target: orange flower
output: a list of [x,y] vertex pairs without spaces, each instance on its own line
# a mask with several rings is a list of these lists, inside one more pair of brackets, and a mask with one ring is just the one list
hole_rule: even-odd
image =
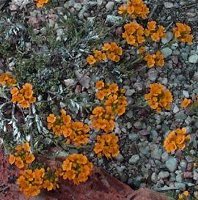
[[29,108],[31,104],[35,102],[37,98],[33,97],[33,93],[32,86],[30,83],[25,83],[22,87],[22,89],[18,89],[17,87],[12,88],[10,92],[12,95],[12,99],[10,100],[14,103],[18,103],[22,108]]
[[15,160],[15,162],[14,162],[18,169],[19,168],[20,169],[24,168],[24,166],[25,166],[23,161],[20,157],[16,157]]
[[115,122],[114,120],[116,116],[120,116],[124,114],[126,110],[127,102],[126,97],[122,95],[125,91],[123,89],[119,89],[118,85],[116,83],[108,84],[104,84],[104,82],[101,83],[103,83],[102,85],[103,87],[97,91],[96,96],[99,100],[103,101],[102,106],[98,106],[93,109],[92,114],[90,118],[91,120],[91,126],[98,131],[101,130],[105,131],[106,133],[111,132],[112,132],[115,127]]
[[149,12],[149,9],[146,5],[142,0],[130,0],[125,4],[121,5],[118,9],[118,13],[121,14],[127,14],[132,18],[134,19],[140,17],[138,18],[146,19]]
[[50,123],[54,123],[56,120],[56,116],[54,114],[50,114],[47,118],[47,122]]
[[167,89],[162,84],[158,83],[152,83],[154,84],[150,84],[150,92],[144,96],[148,103],[150,107],[158,112],[160,112],[163,108],[168,109],[170,109],[170,106],[173,100],[173,98],[171,92]]
[[124,4],[122,5],[118,8],[118,12],[120,15],[123,14],[127,14],[127,6],[128,5]]
[[176,39],[181,42],[185,43],[192,44],[193,36],[191,33],[191,29],[188,25],[181,23],[176,23],[176,27],[173,28],[173,32]]
[[16,146],[14,150],[14,153],[12,154],[10,154],[9,158],[9,162],[11,165],[15,164],[19,169],[26,168],[27,168],[28,165],[32,163],[35,159],[34,155],[32,154],[30,148],[29,143],[26,142],[26,143],[21,144]]
[[91,65],[95,64],[96,62],[96,60],[93,55],[89,55],[87,58],[87,63]]
[[27,164],[31,164],[35,159],[34,155],[32,154],[27,154],[25,157],[25,159]]
[[125,32],[122,33],[122,37],[126,40],[127,44],[134,46],[139,46],[137,45],[141,44],[145,42],[144,32],[144,28],[141,25],[136,22],[131,22],[124,25]]
[[94,148],[94,152],[99,156],[105,155],[107,158],[116,157],[119,153],[119,147],[117,143],[118,143],[118,137],[115,135],[111,133],[109,134],[104,134],[100,136],[97,136],[97,141]]
[[65,159],[62,165],[63,174],[62,172],[63,179],[67,179],[72,181],[75,183],[73,184],[78,184],[82,183],[86,181],[90,175],[93,168],[93,164],[92,163],[88,161],[87,157],[82,154],[71,154]]
[[164,65],[164,55],[159,51],[157,51],[156,54],[147,54],[144,58],[144,59],[147,63],[147,66],[150,68],[154,67],[155,65],[159,67],[163,67]]
[[104,60],[106,60],[106,56],[104,52],[103,54],[103,52],[98,50],[94,50],[94,57],[98,62]]
[[190,99],[184,98],[182,102],[181,103],[181,107],[184,108],[188,107],[192,102],[192,100]]
[[138,49],[138,54],[144,54],[146,50],[147,49],[143,46]]
[[99,90],[96,94],[96,98],[100,100],[103,100],[104,99],[106,95],[105,90]]
[[35,0],[37,8],[41,8],[45,5],[44,4],[48,3],[49,0]]
[[110,42],[112,43],[104,43],[103,47],[102,48],[102,49],[105,53],[107,58],[112,61],[117,62],[119,62],[120,58],[120,56],[121,56],[123,52],[122,53],[122,48],[118,46],[115,42]]
[[102,81],[97,81],[96,84],[96,88],[98,89],[102,89],[104,86],[104,82]]
[[166,138],[165,137],[164,143],[163,145],[165,149],[168,153],[176,151],[178,149],[183,150],[185,147],[186,146],[185,143],[189,141],[190,137],[190,136],[186,134],[186,129],[184,128],[180,129],[177,129],[170,132],[169,133]]
[[14,86],[16,83],[16,81],[14,77],[8,72],[4,73],[1,73],[0,76],[0,85],[5,86],[9,86],[7,87]]
[[11,165],[14,164],[15,160],[16,160],[14,155],[10,154],[9,157],[9,162]]
[[24,194],[25,196],[29,198],[29,197],[33,197],[38,195],[43,187],[44,178],[45,172],[44,168],[40,168],[42,169],[37,169],[33,170],[29,169],[22,171],[20,176],[19,176],[17,180],[17,184],[18,184],[20,189]]
[[83,144],[87,144],[89,140],[89,136],[88,131],[89,133],[89,129],[88,125],[87,125],[82,122],[74,122],[71,120],[71,116],[66,114],[66,111],[62,109],[61,112],[61,116],[55,116],[54,114],[50,114],[47,118],[47,123],[48,129],[52,129],[53,133],[58,136],[63,136],[67,139],[67,143],[71,143],[75,145],[75,146],[79,146]]

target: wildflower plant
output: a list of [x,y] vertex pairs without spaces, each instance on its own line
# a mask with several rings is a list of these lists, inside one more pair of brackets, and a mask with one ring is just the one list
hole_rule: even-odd
[[85,155],[81,154],[71,154],[63,161],[62,168],[62,175],[63,179],[67,179],[73,181],[73,183],[77,185],[86,181],[91,174],[93,168],[93,164],[90,162],[89,161]]
[[47,118],[48,125],[48,129],[52,129],[53,133],[58,136],[63,136],[68,144],[70,143],[76,145],[74,146],[79,146],[85,144],[87,144],[89,140],[89,134],[88,134],[90,129],[88,125],[83,123],[84,122],[76,121],[72,121],[70,115],[67,115],[66,111],[62,109],[61,112],[61,116],[55,116],[54,114],[50,114]]
[[10,87],[15,85],[16,84],[16,80],[11,73],[7,72],[3,73],[1,73],[0,76],[0,85],[5,86],[6,86]]
[[94,152],[100,157],[104,155],[105,157],[110,158],[118,156],[119,152],[118,138],[115,134],[111,133],[107,134],[106,133],[98,136],[97,135],[97,140],[94,147]]
[[171,104],[173,100],[173,97],[171,93],[166,87],[159,83],[152,83],[154,84],[150,84],[150,89],[149,93],[145,94],[145,99],[150,107],[158,112],[159,112],[163,109],[165,109],[169,110],[171,108]]
[[16,167],[20,169],[27,168],[35,159],[34,155],[31,153],[31,149],[29,144],[27,141],[26,143],[20,144],[16,146],[13,152],[13,154],[10,154],[9,157],[9,163],[12,165],[16,165]]
[[190,139],[190,135],[187,134],[187,132],[186,128],[179,128],[177,129],[169,132],[169,133],[165,139],[164,142],[163,147],[164,145],[165,150],[169,153],[174,152],[179,149],[179,150],[183,150],[185,148],[186,144]]
[[[11,118],[8,124],[3,119],[0,123],[1,128],[4,132],[9,145],[17,144],[14,150],[10,152],[9,163],[16,166],[20,171],[17,183],[21,191],[28,197],[36,196],[43,190],[51,191],[58,188],[58,182],[60,177],[77,185],[87,181],[93,169],[93,165],[86,156],[80,153],[69,154],[61,164],[59,169],[54,170],[39,161],[31,150],[29,143],[19,144],[20,140],[27,137],[26,132],[28,132],[33,150],[37,149],[37,154],[51,146],[59,148],[68,154],[70,146],[78,151],[84,148],[84,154],[87,148],[94,151],[95,155],[99,157],[103,156],[108,159],[117,157],[121,150],[119,146],[119,138],[114,129],[118,118],[124,115],[128,104],[124,89],[119,87],[122,82],[121,77],[125,77],[133,71],[134,64],[143,62],[149,68],[165,66],[165,59],[161,49],[175,42],[191,44],[193,39],[191,28],[186,24],[178,22],[172,29],[174,37],[168,44],[162,46],[162,39],[166,37],[166,29],[149,15],[149,7],[141,0],[130,0],[118,8],[118,14],[123,17],[119,25],[120,30],[119,37],[114,41],[107,36],[111,28],[94,35],[96,31],[90,31],[90,25],[86,23],[81,24],[74,19],[71,14],[57,11],[56,18],[51,12],[46,10],[45,22],[34,16],[29,17],[28,25],[14,27],[11,32],[7,30],[11,23],[0,31],[6,39],[1,41],[0,54],[4,55],[14,62],[13,73],[16,78],[9,72],[0,74],[1,97],[3,103],[0,107],[0,114],[1,120],[3,115],[2,108],[8,109],[11,104]],[[151,83],[148,92],[144,97],[149,106],[156,111],[170,110],[173,100],[173,96],[170,90],[160,83]],[[163,143],[164,149],[169,153],[184,149],[190,137],[185,128],[178,129],[169,132]],[[100,80],[95,83],[95,97],[90,94],[90,81],[88,76],[81,76],[81,72],[92,73],[96,68],[83,66],[87,64],[102,67],[103,77],[107,72],[112,75],[114,68],[119,76],[119,85],[115,82],[110,83]],[[35,0],[36,6],[38,10],[47,4],[50,0]],[[9,141],[7,132],[10,124],[15,139],[13,143]],[[24,44],[26,40],[34,44],[36,48],[29,48],[30,56],[26,55],[27,48]],[[181,103],[181,107],[185,108],[192,104],[191,99],[184,99]],[[86,47],[84,52],[81,47],[86,44],[92,44],[92,48]],[[42,50],[46,43],[45,53],[40,54],[40,50]],[[95,131],[96,137],[90,139],[90,135]],[[46,31],[47,37],[43,37],[42,31]],[[68,85],[68,76],[73,82]],[[132,58],[126,60],[128,52]],[[81,52],[76,55],[75,49]],[[78,97],[82,95],[81,103]],[[55,152],[52,157],[58,156]],[[87,60],[81,58],[85,55]],[[126,69],[128,73],[122,74]],[[24,23],[24,17],[20,20]],[[17,51],[13,51],[13,45]],[[82,71],[81,66],[86,67]],[[12,44],[16,39],[17,43]],[[113,67],[108,65],[113,63]],[[67,108],[67,113],[63,108]],[[117,75],[113,78],[118,79]],[[82,118],[87,117],[86,121]],[[101,36],[104,31],[105,35]],[[61,29],[57,29],[60,25]]]
[[96,94],[96,98],[102,102],[101,106],[97,106],[93,109],[92,114],[90,117],[92,127],[97,130],[102,130],[106,132],[106,133],[111,132],[114,130],[115,126],[115,120],[117,116],[120,116],[124,114],[126,110],[127,102],[126,98],[123,93],[124,92],[121,88],[120,90],[118,86],[116,83],[108,84],[106,84],[102,81],[97,81],[96,84],[97,91]]
[[10,92],[12,96],[11,102],[12,101],[14,103],[18,103],[21,107],[25,109],[30,107],[31,105],[31,104],[35,103],[36,99],[37,98],[33,96],[33,89],[32,84],[28,83],[25,83],[20,90],[18,87],[13,87]]
[[122,48],[118,46],[115,42],[112,42],[108,43],[104,43],[103,47],[102,45],[102,50],[95,50],[93,51],[93,55],[89,55],[86,60],[88,64],[93,65],[98,62],[110,60],[114,62],[118,62],[120,61],[120,57],[122,54]]

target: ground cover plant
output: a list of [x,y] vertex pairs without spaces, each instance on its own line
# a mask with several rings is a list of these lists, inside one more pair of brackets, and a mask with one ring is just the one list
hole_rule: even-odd
[[[27,197],[38,196],[42,191],[58,190],[61,179],[72,182],[77,185],[87,181],[92,172],[94,165],[104,168],[112,175],[134,188],[145,186],[167,194],[174,199],[198,199],[198,159],[197,155],[198,121],[198,77],[197,66],[198,60],[196,27],[193,20],[189,22],[179,17],[169,19],[167,24],[157,16],[161,3],[154,5],[152,1],[135,0],[110,2],[100,1],[78,1],[59,2],[46,0],[26,1],[22,2],[13,0],[8,7],[3,6],[0,16],[0,65],[1,69],[0,78],[0,137],[4,148],[8,155],[9,163],[19,169],[19,175],[16,182],[21,192]],[[64,156],[64,161],[54,168],[47,165],[41,158],[55,159]],[[166,9],[171,9],[172,3],[164,2],[165,11],[161,13],[166,16]],[[194,7],[193,0],[191,4],[177,5],[182,8]],[[93,14],[92,8],[97,8]]]

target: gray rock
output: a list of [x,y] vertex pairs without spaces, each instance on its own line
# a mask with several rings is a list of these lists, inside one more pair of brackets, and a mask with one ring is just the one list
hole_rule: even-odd
[[166,8],[171,8],[175,5],[173,3],[169,2],[164,2],[165,9]]
[[169,177],[170,173],[169,175],[169,172],[165,171],[161,171],[158,175],[158,179],[163,179]]
[[143,88],[143,87],[142,83],[138,82],[137,81],[134,85],[134,87],[137,91],[141,91]]
[[130,165],[131,164],[135,164],[139,161],[140,157],[137,153],[136,155],[133,155],[129,160]]
[[80,11],[82,7],[82,4],[80,3],[75,3],[73,7],[78,11]]
[[194,194],[195,199],[198,199],[198,191],[195,191]]
[[177,105],[175,105],[173,109],[173,113],[175,113],[179,112],[179,109]]
[[161,156],[162,162],[164,162],[168,160],[169,156],[167,152],[164,152]]
[[139,135],[138,135],[134,133],[131,133],[128,135],[129,139],[129,140],[134,141],[138,140],[139,139]]
[[141,129],[142,127],[142,123],[140,121],[136,121],[134,124],[134,127],[138,129]]
[[184,120],[188,117],[187,116],[183,110],[179,112],[175,115],[175,118],[180,120]]
[[181,190],[185,190],[186,186],[185,183],[181,183],[175,182],[175,184],[174,184],[176,189]]
[[166,37],[164,38],[162,38],[162,43],[165,44],[171,41],[173,37],[173,33],[169,31],[166,33]]
[[184,60],[187,60],[188,58],[188,53],[184,52],[182,52],[181,55]]
[[193,179],[197,181],[198,181],[198,169],[194,169],[196,170],[193,170]]
[[133,89],[127,89],[126,94],[125,92],[126,96],[132,96],[135,92],[135,90]]
[[107,11],[111,11],[114,7],[114,2],[113,1],[109,1],[106,5],[106,7]]
[[189,98],[189,92],[185,90],[182,91],[182,92],[184,96],[184,97]]
[[152,182],[156,183],[157,181],[157,175],[154,171],[154,173],[152,173],[151,178]]
[[193,54],[195,55],[191,55],[188,59],[189,62],[192,63],[198,63],[198,54]]
[[184,160],[183,159],[180,163],[181,170],[184,171],[185,171],[187,166],[187,162]]
[[154,144],[152,145],[151,146],[151,157],[155,159],[160,160],[161,158],[162,153],[162,149],[158,149],[160,148],[156,145]]
[[198,72],[195,72],[193,78],[193,80],[198,81]]
[[176,175],[176,181],[180,183],[183,181],[182,174],[180,173]]
[[111,15],[107,15],[106,19],[106,23],[108,23],[114,25],[115,24],[119,25],[120,21],[121,23],[122,17]]
[[124,159],[125,158],[121,155],[123,154],[119,154],[116,158],[117,161],[122,162]]
[[166,58],[172,54],[172,49],[168,48],[170,47],[166,47],[161,50],[161,51],[163,54],[165,58]]
[[130,129],[132,126],[131,122],[127,122],[127,129]]
[[177,168],[177,163],[178,163],[176,158],[172,157],[169,157],[169,158],[166,162],[165,164],[167,168],[170,172],[174,172]]
[[162,84],[167,85],[168,81],[168,79],[166,78],[162,78]]
[[155,81],[157,79],[158,75],[158,71],[153,68],[154,69],[149,69],[148,74],[148,79],[152,81]]
[[133,118],[133,111],[131,110],[129,110],[126,114],[129,119]]
[[191,117],[189,116],[185,119],[185,123],[188,125],[190,125],[190,124],[192,121]]
[[104,0],[97,0],[97,4],[98,6],[102,5],[103,1]]

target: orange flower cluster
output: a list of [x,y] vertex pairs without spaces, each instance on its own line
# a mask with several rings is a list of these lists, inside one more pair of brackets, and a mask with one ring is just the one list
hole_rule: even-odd
[[144,59],[147,63],[147,66],[150,68],[155,67],[153,66],[162,67],[164,66],[164,55],[159,51],[158,51],[154,54],[147,54],[144,58]]
[[84,124],[83,122],[77,121],[76,122],[72,121],[70,115],[67,115],[65,110],[62,109],[61,111],[61,115],[59,116],[55,116],[54,114],[50,114],[47,118],[48,125],[48,129],[52,130],[55,135],[59,136],[63,135],[67,140],[68,143],[71,143],[77,146],[79,146],[83,144],[87,144],[89,140],[89,133],[88,135],[89,130],[90,130],[88,125]]
[[97,130],[102,130],[106,132],[112,132],[115,127],[115,118],[116,116],[120,116],[124,114],[126,110],[127,102],[126,98],[123,94],[123,89],[119,89],[118,85],[114,83],[105,85],[103,81],[97,81],[96,84],[97,91],[96,96],[99,100],[103,101],[102,106],[98,106],[93,109],[92,114],[90,118],[91,119],[92,127]]
[[143,19],[146,19],[148,14],[149,14],[149,9],[146,5],[142,0],[129,0],[127,4],[124,4],[119,7],[118,12],[120,14],[128,14],[131,18],[135,19],[135,18],[139,17]]
[[147,23],[147,29],[145,29],[145,36],[148,36],[146,37],[150,36],[152,40],[152,41],[157,42],[161,41],[159,40],[165,37],[165,28],[163,26],[159,25],[157,27],[156,21],[151,21]]
[[5,86],[12,86],[16,84],[16,79],[8,72],[0,74],[0,85]]
[[144,33],[144,29],[141,25],[136,22],[131,22],[124,25],[124,30],[125,30],[122,34],[122,36],[126,41],[129,45],[136,46],[136,47],[140,44],[144,43],[145,41]]
[[100,157],[100,156],[104,155],[108,158],[115,157],[119,154],[119,151],[118,138],[115,134],[109,133],[111,134],[104,134],[100,136],[97,136],[97,141],[94,148],[94,152]]
[[44,168],[40,168],[42,169],[37,169],[33,170],[29,169],[22,171],[20,176],[19,176],[17,180],[17,184],[19,185],[20,191],[24,193],[25,196],[30,197],[37,196],[41,191],[43,183],[43,179],[45,174],[45,172]]
[[173,28],[173,32],[176,39],[181,42],[185,43],[192,44],[193,36],[191,33],[191,29],[188,25],[181,23],[176,23],[176,27]]
[[37,8],[41,8],[46,4],[47,4],[49,0],[35,0]]
[[71,154],[65,159],[62,165],[62,173],[63,179],[67,179],[73,181],[74,184],[78,184],[87,181],[87,180],[90,175],[93,168],[93,164],[87,159],[87,157],[82,154]]
[[150,92],[147,94],[145,94],[145,99],[151,108],[159,112],[164,108],[166,109],[170,109],[171,104],[173,100],[172,94],[171,93],[166,87],[159,83],[152,83],[154,84],[150,84]]
[[59,173],[60,169],[56,169],[56,171],[54,171],[49,168],[48,167],[46,171],[45,169],[45,174],[43,182],[43,189],[46,189],[48,191],[55,190],[53,189],[59,188],[59,186],[57,182],[58,182]]
[[171,131],[166,138],[165,137],[164,143],[163,145],[165,149],[168,153],[173,152],[178,149],[183,150],[185,147],[185,143],[189,141],[190,139],[190,135],[187,135],[186,132],[186,128],[178,128],[178,129]]
[[22,89],[18,89],[17,87],[13,87],[11,90],[12,97],[11,101],[14,103],[18,103],[22,108],[29,108],[31,104],[35,102],[36,101],[36,97],[33,96],[33,94],[32,85],[29,83],[25,83],[22,87]]
[[14,150],[15,152],[12,154],[10,154],[8,160],[11,165],[15,164],[18,169],[19,167],[19,173],[20,175],[17,180],[17,184],[18,184],[21,191],[28,197],[35,196],[39,194],[42,188],[43,189],[47,189],[48,191],[57,188],[58,186],[57,181],[58,183],[58,174],[50,169],[45,170],[44,168],[39,169],[37,168],[33,170],[31,169],[31,165],[35,159],[35,157],[31,152],[30,146],[28,142],[24,143],[16,146]]
[[192,100],[190,99],[184,98],[182,102],[181,103],[181,107],[184,108],[188,107],[192,102]]
[[47,171],[43,168],[37,169],[39,168],[37,168],[33,170],[31,169],[27,169],[23,171],[20,171],[20,175],[17,180],[17,184],[19,185],[20,191],[22,191],[26,197],[31,197],[36,196],[40,193],[42,189],[45,189],[49,191],[54,189],[58,188],[58,183],[57,185],[58,178],[56,174],[57,173],[55,173],[49,169]]
[[94,63],[104,61],[108,59],[115,62],[119,62],[120,61],[120,57],[122,54],[122,48],[118,46],[115,42],[110,42],[112,43],[104,43],[104,45],[102,47],[102,51],[96,50],[93,51],[94,54],[93,55],[89,55],[87,58],[87,63],[91,65],[96,64]]
[[27,168],[29,164],[31,164],[35,159],[34,155],[31,152],[30,146],[27,142],[16,146],[15,148],[15,152],[14,154],[10,154],[9,157],[9,162],[11,165],[14,164],[20,169]]

